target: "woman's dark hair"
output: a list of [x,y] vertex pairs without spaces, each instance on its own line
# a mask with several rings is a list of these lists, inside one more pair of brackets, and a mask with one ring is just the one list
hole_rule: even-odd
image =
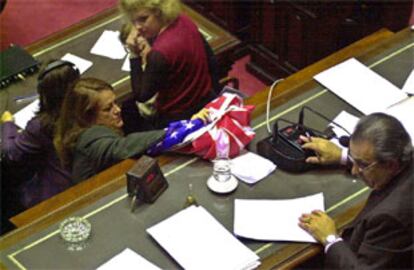
[[351,141],[368,141],[374,146],[374,153],[376,160],[383,162],[392,160],[396,160],[403,164],[409,162],[412,157],[412,153],[413,149],[410,136],[405,129],[401,122],[394,117],[383,113],[375,113],[362,117],[358,123],[351,137]]
[[[72,88],[75,81],[80,78],[80,72],[72,65],[67,64],[59,66],[50,71],[39,79],[37,89],[39,96],[40,105],[37,114],[43,126],[53,134],[54,127],[60,113],[60,111],[64,97],[67,91]],[[50,60],[41,68],[40,73],[41,75],[50,64],[60,60]]]
[[73,151],[80,135],[84,130],[94,125],[96,121],[97,115],[99,108],[99,93],[105,90],[113,90],[111,85],[101,80],[93,78],[82,78],[76,82],[72,90],[67,92],[62,107],[61,113],[56,125],[54,140],[54,144],[58,154],[64,165],[67,166],[71,164]]

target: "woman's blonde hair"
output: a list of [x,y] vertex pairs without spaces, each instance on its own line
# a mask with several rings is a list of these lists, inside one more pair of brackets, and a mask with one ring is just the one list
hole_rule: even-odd
[[119,39],[123,45],[125,45],[127,44],[127,40],[129,35],[131,31],[133,26],[132,23],[128,22],[124,22],[121,27],[120,33],[119,35]]
[[162,20],[167,24],[168,24],[175,20],[179,15],[181,11],[181,4],[180,0],[120,0],[119,6],[122,12],[130,19],[132,19],[135,13],[143,9],[149,9],[153,11],[159,11]]
[[101,80],[93,78],[82,78],[75,83],[72,91],[68,91],[64,99],[61,110],[60,116],[57,122],[54,137],[54,146],[64,166],[70,166],[72,161],[73,153],[78,139],[82,132],[96,123],[97,114],[99,109],[99,93],[105,90],[113,90],[111,85]]

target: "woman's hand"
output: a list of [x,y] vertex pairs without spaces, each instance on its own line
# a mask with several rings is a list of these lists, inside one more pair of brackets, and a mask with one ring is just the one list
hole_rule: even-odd
[[339,164],[341,160],[342,149],[330,141],[322,138],[314,137],[309,138],[305,136],[300,136],[300,138],[304,143],[301,148],[313,150],[318,156],[312,156],[307,158],[306,161],[307,163],[328,165],[331,164]]
[[303,214],[299,219],[299,226],[306,231],[311,235],[319,242],[324,245],[326,244],[326,239],[328,235],[338,235],[335,223],[325,212],[319,210],[315,210],[308,214]]
[[142,60],[142,62],[145,66],[147,63],[147,56],[148,54],[151,50],[151,46],[148,41],[144,37],[140,36],[139,35],[136,39],[137,49],[138,47],[139,54]]
[[132,57],[136,57],[139,56],[140,52],[138,49],[137,42],[138,41],[136,41],[139,35],[139,34],[136,28],[135,27],[131,27],[131,29],[126,40],[126,44],[129,50],[132,55]]
[[14,117],[13,116],[9,111],[6,111],[2,114],[1,119],[1,123],[10,122],[14,121]]
[[210,120],[209,110],[204,108],[202,109],[191,117],[191,120],[197,119],[201,119],[205,124],[209,122]]
[[132,58],[137,57],[141,57],[141,60],[144,67],[147,63],[147,56],[148,54],[151,50],[151,46],[147,40],[147,39],[143,37],[139,31],[134,27],[132,27],[126,40],[126,45],[128,48],[130,52],[130,54]]

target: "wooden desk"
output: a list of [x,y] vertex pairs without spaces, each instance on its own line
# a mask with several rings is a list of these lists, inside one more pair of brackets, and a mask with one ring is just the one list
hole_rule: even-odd
[[[120,30],[123,20],[122,15],[117,8],[113,8],[94,17],[83,21],[67,29],[53,35],[26,48],[38,61],[42,62],[54,58],[58,59],[62,57],[67,53],[71,53],[91,61],[95,64],[83,74],[83,76],[100,78],[110,83],[114,86],[118,98],[122,98],[130,92],[130,86],[129,73],[121,70],[124,60],[115,60],[91,54],[90,50],[104,30]],[[196,23],[199,28],[201,33],[205,36],[217,58],[218,66],[220,69],[218,73],[219,77],[225,77],[230,69],[235,60],[233,54],[234,50],[239,46],[240,41],[235,37],[190,8],[184,5],[184,12]],[[15,83],[0,91],[0,113],[7,109],[13,113],[28,104],[16,104],[13,97],[26,95],[36,93],[37,74],[26,77],[26,80]]]
[[[34,243],[40,237],[54,228],[59,220],[71,214],[84,214],[103,205],[106,201],[125,193],[125,181],[124,174],[134,161],[128,160],[115,166],[69,190],[29,210],[13,220],[22,227],[2,238],[0,242],[1,255],[7,267],[15,265],[10,259],[18,260],[34,246],[39,246],[42,241]],[[311,80],[313,75],[326,68],[353,56],[379,71],[382,71],[382,64],[392,62],[396,55],[405,53],[414,46],[414,35],[407,30],[395,35],[385,29],[350,46],[286,79],[277,89],[272,100],[274,118],[285,116],[303,104],[313,103],[320,108],[322,104],[328,107],[336,108],[340,101],[330,100],[331,105],[319,98],[330,94],[325,90]],[[136,216],[144,222],[152,218],[146,210],[150,208],[155,215],[165,215],[163,208],[175,208],[183,202],[176,199],[189,180],[182,178],[196,172],[202,175],[194,175],[194,179],[199,178],[204,182],[196,184],[194,191],[202,203],[206,204],[223,225],[231,229],[231,207],[229,202],[237,196],[254,197],[257,190],[265,198],[274,197],[269,192],[277,191],[277,182],[263,181],[250,188],[243,184],[234,193],[225,198],[216,196],[205,191],[205,178],[210,172],[207,164],[194,158],[163,156],[160,160],[171,184],[169,188],[154,205],[143,207]],[[266,269],[278,267],[292,267],[318,252],[318,246],[303,244],[258,243],[250,241],[243,241],[251,248],[257,252],[262,259],[262,268]],[[307,192],[328,188],[325,183],[326,177],[334,177],[343,184],[349,185],[347,176],[337,172],[313,172],[305,175],[300,179],[294,175],[276,171],[277,181],[283,181],[279,185],[285,186],[284,196],[297,196],[302,185],[309,184]],[[326,202],[331,214],[340,225],[350,221],[363,203],[367,189],[359,184],[349,186],[350,201],[337,197],[339,191],[331,190]],[[254,125],[259,139],[267,135],[263,130],[263,114],[265,106],[265,94],[260,94],[248,100],[248,103],[256,104]],[[156,257],[164,263],[161,267],[174,267],[174,263],[167,258]],[[400,70],[401,76],[388,78],[385,71],[383,75],[390,80],[400,81],[409,72]],[[142,245],[147,244],[148,239],[142,239]],[[122,205],[116,205],[117,209],[122,209]],[[330,111],[329,116],[338,112]],[[289,117],[295,118],[298,116],[294,114]],[[348,108],[352,113],[359,113]],[[153,252],[159,253],[159,248]],[[182,173],[175,173],[181,169]],[[167,200],[170,205],[164,204]],[[336,201],[340,199],[340,204]]]

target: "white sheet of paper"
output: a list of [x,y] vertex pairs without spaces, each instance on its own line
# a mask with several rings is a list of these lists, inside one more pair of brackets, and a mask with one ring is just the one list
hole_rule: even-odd
[[337,145],[342,148],[346,148],[345,147],[341,145],[338,138],[342,136],[350,136],[353,132],[353,131],[359,120],[359,118],[345,111],[341,111],[332,121],[340,125],[347,130],[350,134],[349,134],[341,128],[340,128],[334,124],[331,123],[330,126],[332,126],[337,138],[332,138],[331,141]]
[[92,54],[98,55],[106,57],[113,59],[123,59],[126,55],[127,54],[125,49],[124,49],[123,45],[119,39],[119,31],[115,31],[105,30],[104,31],[92,48],[91,51]]
[[231,160],[231,171],[234,176],[243,181],[249,184],[253,184],[261,180],[266,177],[276,169],[276,165],[271,161],[256,154],[251,152],[246,153],[241,155]]
[[391,115],[395,117],[402,123],[404,127],[407,131],[410,134],[413,145],[414,145],[414,119],[413,121],[414,113],[414,97],[410,97],[402,102],[391,107],[383,111],[386,113]]
[[[359,120],[359,118],[345,111],[341,111],[332,121],[342,126],[346,131],[336,125],[331,123],[330,126],[332,126],[335,133],[338,137],[343,136],[351,136],[349,135],[353,133],[353,131]],[[348,131],[349,133],[345,132]]]
[[300,198],[281,200],[252,200],[236,199],[234,210],[234,234],[253,239],[261,240],[284,241],[307,242],[317,242],[314,238],[298,226],[300,216],[304,213],[309,213],[316,209],[324,211],[324,198],[322,193]]
[[373,71],[355,59],[352,58],[320,73],[313,77],[331,91],[340,97],[360,111],[365,114],[369,114],[375,112],[379,112],[400,101],[407,97],[406,94],[384,78]]
[[216,219],[201,206],[190,206],[146,230],[184,269],[241,269],[250,268],[258,265],[259,257],[252,251],[245,246],[222,226]]
[[160,268],[156,266],[134,251],[128,248],[127,248],[112,258],[108,261],[97,268],[99,270],[120,270],[118,269],[127,270],[133,270],[137,269],[148,270],[160,270]]
[[414,69],[413,69],[406,80],[402,89],[405,92],[409,94],[414,94]]
[[35,115],[35,114],[39,109],[39,99],[36,99],[31,103],[20,110],[14,114],[15,124],[20,127],[20,128],[25,129],[27,124]]
[[130,72],[131,71],[130,62],[129,54],[128,54],[124,61],[124,62],[121,68],[122,71]]
[[70,53],[66,53],[61,59],[72,63],[79,69],[80,74],[82,74],[94,64],[92,62],[77,56]]

